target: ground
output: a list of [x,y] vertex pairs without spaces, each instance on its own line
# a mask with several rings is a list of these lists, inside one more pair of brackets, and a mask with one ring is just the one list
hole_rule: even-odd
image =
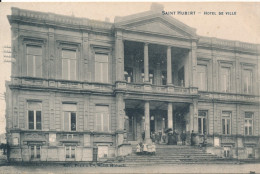
[[41,173],[46,173],[50,174],[59,173],[113,173],[249,173],[260,173],[260,164],[202,164],[184,164],[180,165],[162,166],[153,166],[131,167],[84,167],[71,165],[67,166],[58,165],[38,166],[24,166],[20,165],[16,166],[12,165],[7,165],[5,159],[5,155],[4,157],[0,151],[0,174],[19,173],[34,173],[32,174]]
[[42,166],[38,167],[32,166],[0,166],[0,173],[46,173],[50,174],[55,173],[249,173],[260,173],[260,164],[253,164],[231,165],[203,165],[184,165],[162,166],[157,166],[135,167],[73,167],[51,166],[46,167]]

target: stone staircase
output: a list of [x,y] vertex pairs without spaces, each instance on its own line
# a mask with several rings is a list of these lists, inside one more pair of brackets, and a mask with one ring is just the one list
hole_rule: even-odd
[[156,154],[154,155],[137,155],[135,152],[135,146],[133,146],[133,153],[129,156],[125,157],[124,164],[124,166],[135,166],[154,165],[161,165],[182,164],[213,164],[236,163],[236,161],[230,161],[212,154],[207,153],[198,147],[187,146],[173,145],[157,145],[156,148]]

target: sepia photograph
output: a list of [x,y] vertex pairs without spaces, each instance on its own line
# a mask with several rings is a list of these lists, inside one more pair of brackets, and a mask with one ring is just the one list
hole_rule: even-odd
[[135,173],[246,173],[251,174],[260,173],[260,2],[107,2],[0,2],[0,173]]

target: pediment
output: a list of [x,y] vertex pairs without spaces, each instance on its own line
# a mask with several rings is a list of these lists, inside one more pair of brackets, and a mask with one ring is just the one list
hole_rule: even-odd
[[137,14],[133,16],[122,17],[116,20],[118,20],[119,21],[115,21],[115,27],[118,28],[122,28],[126,30],[133,31],[143,32],[146,33],[162,35],[169,36],[173,36],[187,38],[192,38],[197,37],[195,29],[190,27],[183,23],[171,17],[167,16],[163,16],[160,14],[156,13],[150,14],[152,13],[144,13],[139,15]]
[[125,28],[135,31],[139,31],[149,33],[159,34],[163,35],[167,35],[182,36],[190,36],[187,33],[180,31],[172,26],[170,26],[162,22],[158,21],[152,21],[154,22],[149,22],[140,24],[138,25],[128,26]]

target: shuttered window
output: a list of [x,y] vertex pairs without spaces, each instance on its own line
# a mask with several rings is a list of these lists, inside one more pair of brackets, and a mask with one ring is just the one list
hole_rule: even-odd
[[33,77],[42,77],[42,47],[38,46],[29,46],[29,44],[26,48],[27,64],[27,75]]
[[109,76],[108,67],[108,55],[106,54],[95,54],[95,81],[98,82],[104,83],[108,83],[108,74]]
[[221,92],[230,92],[231,88],[231,72],[229,67],[222,67],[221,70],[221,83],[220,81],[221,85]]
[[198,65],[197,73],[198,85],[199,90],[206,91],[207,89],[207,66],[205,65]]
[[77,78],[77,63],[76,54],[76,50],[62,50],[62,78],[66,80],[76,80]]
[[252,92],[252,87],[253,75],[252,70],[243,70],[243,83],[244,93],[249,94],[253,93]]
[[64,123],[63,126],[63,130],[68,131],[76,131],[77,124],[76,121],[77,120],[76,117],[76,104],[63,104],[63,119]]
[[95,130],[98,131],[108,131],[110,130],[109,125],[110,124],[109,117],[109,110],[108,106],[96,106],[96,110],[95,123]]

